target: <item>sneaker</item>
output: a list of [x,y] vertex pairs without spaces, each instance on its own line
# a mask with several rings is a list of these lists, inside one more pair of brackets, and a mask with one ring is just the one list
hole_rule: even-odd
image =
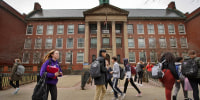
[[140,93],[135,96],[140,97],[142,96],[142,93]]
[[121,95],[121,100],[123,100],[124,99],[126,94],[124,92],[122,96]]
[[15,88],[17,89],[13,92],[13,94],[17,94],[19,90],[19,88]]
[[142,87],[144,85],[140,84],[138,85]]

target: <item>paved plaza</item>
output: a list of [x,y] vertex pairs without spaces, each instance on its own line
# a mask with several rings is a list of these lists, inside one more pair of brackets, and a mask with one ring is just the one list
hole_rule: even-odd
[[[69,76],[65,76],[59,79],[58,86],[57,84],[58,90],[58,100],[93,100],[94,95],[95,91],[95,85],[88,85],[86,86],[86,90],[81,90],[80,86],[81,82],[81,76],[79,75],[71,75]],[[143,87],[139,87],[142,92],[143,97],[137,97],[135,96],[137,93],[135,89],[133,89],[129,83],[129,85],[126,96],[124,100],[165,100],[165,91],[163,87],[158,87],[145,83],[144,83]],[[31,84],[22,85],[18,94],[16,95],[14,95],[11,93],[15,90],[13,88],[11,89],[4,90],[0,91],[0,100],[31,100],[31,97],[33,92],[34,86],[37,84],[35,83],[29,83]],[[104,100],[112,100],[113,96],[114,95],[110,92],[111,90],[111,88],[109,87]],[[178,98],[178,100],[183,100],[183,95],[182,90],[180,90]],[[123,90],[123,81],[120,81],[120,89]],[[192,97],[192,92],[189,92],[189,97]],[[50,98],[48,99],[50,100]]]

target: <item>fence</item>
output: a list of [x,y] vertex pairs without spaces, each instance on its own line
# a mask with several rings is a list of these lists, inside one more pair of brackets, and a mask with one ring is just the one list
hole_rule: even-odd
[[[33,82],[37,81],[37,73],[25,73],[22,78],[22,79],[19,84],[22,85]],[[9,84],[9,81],[10,73],[4,73],[0,74],[0,90],[1,90],[11,87]]]

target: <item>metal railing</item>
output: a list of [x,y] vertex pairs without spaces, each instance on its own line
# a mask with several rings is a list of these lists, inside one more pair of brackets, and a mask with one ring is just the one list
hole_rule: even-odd
[[[26,73],[22,76],[22,80],[20,80],[19,84],[22,85],[33,82],[36,82],[37,80],[37,73]],[[4,73],[0,74],[0,90],[7,89],[5,88],[10,88],[11,87],[9,83],[10,83],[9,76],[10,78],[10,73]]]

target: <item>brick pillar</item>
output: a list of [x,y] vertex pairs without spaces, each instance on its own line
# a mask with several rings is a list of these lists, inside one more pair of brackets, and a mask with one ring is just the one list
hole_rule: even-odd
[[115,21],[112,21],[112,52],[113,56],[116,56],[116,33],[115,30],[116,32],[115,27]]
[[99,51],[101,48],[101,25],[99,24],[101,24],[99,20],[97,23],[97,57],[99,53]]
[[85,22],[85,41],[83,42],[85,42],[84,46],[85,44],[84,51],[84,62],[87,63],[88,63],[89,47],[89,23],[87,22]]
[[125,58],[129,58],[128,44],[128,39],[127,26],[127,21],[126,23],[125,21],[123,26],[124,26],[123,30],[124,28],[124,44],[125,54]]

